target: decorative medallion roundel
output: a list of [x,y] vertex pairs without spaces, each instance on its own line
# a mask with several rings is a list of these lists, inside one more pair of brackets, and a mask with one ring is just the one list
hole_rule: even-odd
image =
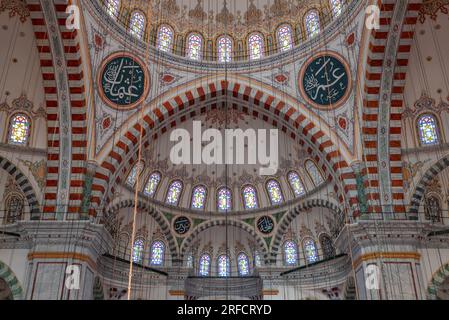
[[264,234],[269,234],[273,231],[274,227],[274,222],[272,218],[268,216],[261,216],[257,221],[257,227],[260,232]]
[[183,235],[187,233],[190,229],[191,223],[189,219],[186,217],[182,216],[177,218],[176,218],[174,222],[174,229],[178,234]]
[[323,109],[332,109],[337,108],[344,104],[349,96],[352,83],[349,66],[341,56],[333,52],[323,52],[308,59],[301,70],[299,78],[299,86],[302,95],[309,104],[316,108]]
[[107,105],[115,109],[128,110],[134,108],[146,98],[149,88],[149,76],[144,63],[138,58],[132,55],[125,53],[115,53],[108,57],[102,64],[100,68],[98,81],[99,91],[102,98]]

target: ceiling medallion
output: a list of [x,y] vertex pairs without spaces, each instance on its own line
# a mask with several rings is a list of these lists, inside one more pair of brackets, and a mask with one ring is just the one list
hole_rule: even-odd
[[313,107],[326,110],[338,108],[345,103],[349,96],[351,91],[352,81],[351,74],[349,66],[342,56],[334,52],[326,51],[313,56],[306,61],[299,75],[299,79],[298,83],[302,97]]
[[257,221],[257,227],[260,232],[265,235],[271,234],[274,229],[274,223],[273,219],[269,216],[261,216]]
[[115,53],[106,58],[99,69],[98,80],[99,93],[103,101],[111,108],[122,110],[129,110],[134,108],[144,101],[149,92],[149,77],[148,72],[142,60],[130,54],[129,53]]
[[187,233],[190,229],[191,224],[190,220],[187,217],[181,216],[174,220],[174,229],[179,235],[183,235]]

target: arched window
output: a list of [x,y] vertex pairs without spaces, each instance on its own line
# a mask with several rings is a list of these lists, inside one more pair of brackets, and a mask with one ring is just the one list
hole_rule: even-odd
[[237,258],[238,264],[238,271],[240,276],[248,276],[250,272],[249,267],[249,261],[248,256],[244,253],[243,252],[239,254]]
[[231,190],[225,187],[223,187],[218,190],[217,195],[217,207],[219,211],[224,212],[231,210],[232,206],[232,197]]
[[328,235],[324,234],[323,233],[320,237],[320,242],[323,253],[324,259],[329,259],[335,256],[335,249],[333,245],[333,243],[331,239]]
[[257,267],[261,267],[262,265],[261,257],[259,253],[256,251],[254,255],[254,265]]
[[284,243],[284,260],[286,265],[296,265],[298,260],[297,247],[296,243],[290,240],[289,240]]
[[313,239],[309,238],[308,238],[303,241],[304,252],[307,263],[314,263],[318,261],[318,254],[315,242]]
[[147,183],[144,190],[144,194],[150,197],[154,197],[155,194],[157,190],[157,188],[161,180],[161,174],[158,172],[153,172],[148,179]]
[[279,51],[284,52],[290,50],[293,48],[293,41],[292,30],[290,26],[288,25],[284,25],[280,27],[279,27],[277,32]]
[[136,37],[140,39],[142,39],[145,31],[145,27],[146,21],[144,14],[138,11],[134,11],[131,15],[131,17],[129,27],[129,32]]
[[253,186],[249,185],[244,187],[242,193],[243,197],[244,207],[246,209],[257,209],[258,207],[258,202],[256,189]]
[[218,61],[221,62],[231,62],[232,58],[232,41],[229,37],[225,36],[223,36],[218,39],[217,43],[218,57]]
[[317,10],[311,10],[306,14],[305,19],[305,23],[307,35],[310,38],[316,36],[320,31],[321,26],[320,25],[320,21],[319,14]]
[[202,276],[210,276],[211,258],[209,254],[203,254],[200,259],[199,264],[199,275]]
[[131,171],[127,178],[126,183],[128,185],[132,187],[134,187],[137,181],[137,179],[140,175],[142,172],[144,168],[144,164],[143,161],[141,161],[134,166]]
[[321,173],[321,172],[313,161],[309,160],[307,162],[306,160],[305,166],[306,170],[311,178],[315,186],[318,186],[324,182],[324,179]]
[[202,52],[202,38],[199,34],[193,33],[188,36],[187,43],[186,55],[189,59],[196,60],[201,60]]
[[272,179],[267,182],[266,187],[272,206],[273,205],[279,204],[283,202],[283,196],[280,185],[279,184],[276,180]]
[[132,258],[133,262],[138,263],[142,263],[143,261],[144,243],[145,242],[141,239],[136,239],[133,246],[133,253]]
[[342,0],[330,0],[330,5],[333,16],[336,17],[340,16],[342,12],[343,6]]
[[194,188],[192,193],[191,206],[192,209],[196,209],[200,210],[205,208],[206,199],[207,195],[207,190],[205,186],[199,185]]
[[176,180],[171,183],[168,190],[166,199],[166,203],[174,206],[178,205],[182,191],[183,187],[182,181]]
[[433,115],[429,114],[426,114],[419,117],[418,122],[419,137],[421,145],[426,146],[439,144],[439,133],[437,121]]
[[120,6],[120,0],[106,0],[106,10],[109,15],[115,18],[117,18],[119,14]]
[[261,35],[256,33],[249,36],[248,40],[248,44],[249,56],[250,60],[257,60],[263,58],[264,50],[264,44],[263,39]]
[[193,268],[193,256],[191,253],[187,258],[187,267],[189,268]]
[[433,222],[440,222],[441,220],[441,207],[439,199],[433,196],[431,196],[425,199],[425,216],[426,220],[429,220]]
[[24,198],[21,196],[17,194],[12,194],[7,198],[5,202],[6,216],[6,224],[9,224],[14,223],[22,219],[22,217],[24,210]]
[[21,113],[13,116],[10,121],[9,130],[9,138],[8,140],[9,144],[18,145],[26,145],[28,142],[30,134],[30,129],[31,123],[29,117],[26,115]]
[[228,256],[226,255],[220,255],[217,260],[217,265],[218,269],[217,272],[219,277],[229,277],[230,275],[230,261]]
[[151,257],[150,261],[151,265],[159,266],[163,265],[164,256],[165,250],[165,244],[161,241],[154,241],[151,247]]
[[296,172],[292,171],[288,173],[288,180],[291,187],[294,193],[295,197],[297,197],[301,196],[305,194],[305,189],[303,184],[299,176]]
[[170,27],[165,25],[161,25],[158,32],[157,45],[158,49],[165,52],[169,52],[172,50],[173,44],[174,35],[173,31]]

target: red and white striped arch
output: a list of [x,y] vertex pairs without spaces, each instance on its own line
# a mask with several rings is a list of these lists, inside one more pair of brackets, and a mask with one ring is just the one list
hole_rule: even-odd
[[[255,116],[276,126],[303,145],[307,147],[308,152],[319,164],[330,180],[335,182],[335,190],[339,197],[340,202],[355,206],[357,202],[357,196],[355,176],[347,158],[343,153],[337,137],[327,134],[325,126],[317,119],[312,119],[307,116],[311,113],[303,106],[294,107],[285,99],[277,98],[273,92],[268,89],[257,88],[253,80],[251,84],[241,80],[217,80],[193,86],[188,84],[184,90],[177,89],[176,93],[151,109],[145,110],[143,119],[139,117],[140,112],[136,112],[135,121],[128,123],[128,129],[123,131],[115,138],[116,143],[103,158],[94,177],[91,202],[94,206],[93,209],[100,209],[105,206],[115,192],[117,186],[129,170],[137,161],[137,152],[140,139],[140,132],[142,131],[143,148],[150,146],[150,138],[154,140],[161,134],[167,132],[172,128],[190,118],[197,116],[225,100],[250,115]],[[353,214],[358,215],[357,208]]]
[[[380,23],[380,29],[371,31],[367,60],[367,65],[364,88],[365,93],[363,115],[363,143],[366,166],[364,173],[366,177],[365,184],[368,201],[368,213],[380,213],[384,211],[382,205],[390,205],[394,213],[405,213],[402,166],[401,143],[401,121],[404,104],[403,96],[407,69],[414,36],[414,32],[422,2],[422,0],[379,0],[378,4],[381,10]],[[385,130],[385,124],[381,112],[383,102],[388,104],[387,127],[388,145],[385,149],[379,142],[379,138]],[[391,194],[381,196],[382,180],[389,185]],[[380,173],[381,169],[388,171],[388,177],[382,178]],[[405,10],[401,20],[396,19],[399,10]]]
[[[80,37],[77,30],[67,30],[66,25],[66,19],[68,15],[66,11],[69,1],[65,0],[51,0],[56,15],[57,25],[48,25],[48,21],[44,18],[43,2],[39,0],[26,0],[30,13],[40,59],[40,63],[44,86],[47,116],[48,138],[47,178],[46,179],[44,207],[43,208],[44,218],[51,219],[55,218],[55,213],[57,209],[58,184],[67,184],[68,191],[68,198],[63,204],[68,213],[79,213],[82,199],[84,178],[86,171],[87,149],[86,104],[86,95],[84,81],[83,65],[80,48]],[[66,93],[61,93],[60,86],[61,77],[66,77],[68,81],[68,97],[63,97],[69,100],[71,122],[69,126],[71,138],[71,144],[69,149],[70,165],[70,170],[67,181],[61,181],[60,170],[61,162],[61,130],[62,126],[60,121],[61,117],[60,98]],[[59,32],[63,50],[64,59],[56,59],[57,55],[53,52],[49,37],[55,32]],[[62,64],[58,70],[63,70],[58,73],[55,64]],[[59,41],[54,36],[53,41]]]

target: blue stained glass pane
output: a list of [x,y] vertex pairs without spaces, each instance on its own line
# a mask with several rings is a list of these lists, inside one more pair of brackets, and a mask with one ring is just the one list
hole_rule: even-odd
[[315,242],[311,239],[308,239],[304,241],[304,252],[308,263],[313,263],[318,261],[318,255]]
[[30,132],[30,122],[28,117],[24,114],[17,114],[11,118],[10,125],[9,140],[9,144],[18,145],[25,145],[27,144]]
[[130,33],[136,37],[140,39],[142,38],[145,30],[145,17],[142,13],[138,12],[134,12],[131,17],[129,29]]
[[199,275],[202,276],[209,276],[210,272],[210,268],[211,260],[210,255],[207,254],[203,254],[200,259],[199,268]]
[[207,191],[205,187],[203,186],[198,186],[194,188],[192,195],[192,200],[191,205],[192,209],[204,209],[206,200]]
[[142,263],[143,259],[144,242],[140,239],[139,239],[135,241],[133,247],[133,254],[132,256],[133,262],[138,263]]
[[245,276],[249,275],[249,260],[247,255],[243,253],[240,253],[238,256],[238,267],[239,275],[241,276]]
[[166,203],[169,204],[174,205],[178,205],[180,198],[181,193],[182,191],[183,185],[181,181],[177,180],[177,181],[172,182],[170,186],[167,194]]
[[297,264],[297,258],[298,260],[297,253],[297,248],[296,244],[292,241],[286,241],[284,245],[284,255],[285,263],[288,265],[293,265]]
[[420,138],[420,141],[422,145],[434,145],[439,143],[438,131],[437,122],[434,116],[432,115],[424,115],[419,118],[418,122],[418,126]]
[[164,243],[160,241],[154,241],[151,248],[151,264],[154,265],[162,265],[163,263],[163,259],[164,255],[165,247]]
[[305,20],[307,34],[308,38],[316,36],[320,31],[321,26],[320,25],[320,21],[318,11],[314,10],[312,10],[307,13]]
[[257,194],[255,188],[252,186],[245,186],[243,190],[243,195],[244,205],[245,209],[254,209],[258,208]]
[[257,252],[256,251],[254,258],[255,262],[255,266],[257,267],[261,267],[262,265],[261,257],[259,253]]
[[157,172],[153,173],[152,173],[149,178],[146,186],[144,192],[144,194],[151,197],[154,196],[161,179],[161,175]]
[[229,257],[226,255],[222,255],[218,257],[218,275],[221,277],[228,277],[230,274],[230,264]]
[[336,17],[340,16],[342,12],[343,9],[342,0],[330,0],[330,4],[333,16]]
[[291,26],[286,25],[281,27],[278,30],[278,36],[279,48],[281,52],[287,51],[293,48],[293,44],[292,31],[290,27]]
[[275,180],[269,180],[266,186],[270,200],[273,205],[279,204],[283,202],[283,197],[281,189],[279,183]]
[[232,42],[230,38],[228,37],[220,37],[218,41],[218,58],[219,62],[231,62],[232,56]]
[[115,18],[118,16],[120,7],[120,0],[106,0],[106,10],[109,15]]
[[290,172],[288,175],[288,180],[293,191],[296,197],[297,197],[301,196],[305,194],[305,189],[298,174],[295,172]]
[[167,26],[162,25],[159,29],[158,37],[157,46],[159,50],[167,52],[171,51],[173,43],[173,33],[172,29]]
[[249,37],[248,41],[249,51],[249,56],[250,60],[257,60],[262,58],[263,56],[263,49],[264,51],[263,40],[260,34],[254,34]]
[[201,60],[202,40],[201,36],[197,34],[191,34],[188,38],[187,52],[186,54],[189,59],[196,60]]
[[219,211],[227,211],[231,210],[232,205],[232,201],[231,192],[229,189],[224,187],[219,189],[217,195],[217,207]]
[[137,181],[138,176],[142,173],[142,171],[144,168],[144,163],[142,162],[140,162],[133,167],[130,173],[127,178],[126,183],[128,185],[132,187],[134,187]]

